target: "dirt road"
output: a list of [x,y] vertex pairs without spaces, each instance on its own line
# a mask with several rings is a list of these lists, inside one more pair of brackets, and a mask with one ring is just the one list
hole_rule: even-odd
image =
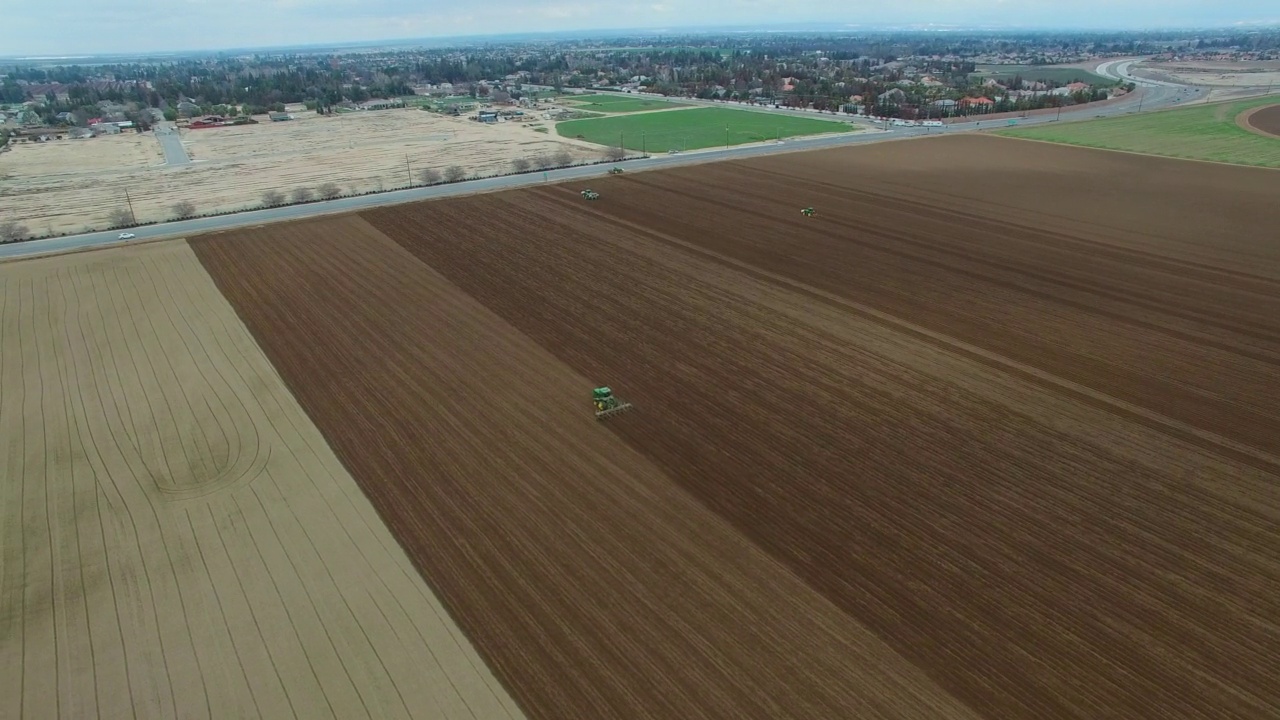
[[422,581],[183,241],[4,265],[0,272],[0,434],[5,449],[0,464],[0,718],[520,718],[521,714]]

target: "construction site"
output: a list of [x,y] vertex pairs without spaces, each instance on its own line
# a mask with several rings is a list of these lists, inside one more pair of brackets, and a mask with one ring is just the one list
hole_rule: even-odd
[[1276,171],[1147,156],[963,134],[594,177],[0,265],[0,432],[9,441],[0,488],[0,717],[309,717],[920,719],[1274,718],[1280,700],[1280,383],[1280,249],[1272,238]]

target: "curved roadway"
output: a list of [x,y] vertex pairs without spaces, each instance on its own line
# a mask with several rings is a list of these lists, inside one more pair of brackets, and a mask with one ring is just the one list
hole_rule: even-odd
[[[292,206],[256,210],[221,216],[163,223],[131,229],[137,236],[133,241],[119,241],[119,231],[96,232],[0,246],[0,259],[45,254],[125,242],[136,242],[171,236],[184,236],[400,203],[526,186],[549,182],[601,177],[607,173],[609,165],[595,165],[485,179],[431,187],[422,187]],[[893,127],[886,131],[871,130],[865,123],[863,132],[790,139],[781,144],[771,143],[691,152],[626,161],[623,165],[628,171],[648,170],[811,149],[828,148],[937,134],[951,134],[981,130],[981,120],[939,128]],[[1130,77],[1127,72],[1133,60],[1103,62],[1097,73],[1136,83],[1141,89],[1111,104],[1063,111],[1062,120],[1113,116],[1165,108],[1199,95],[1202,89]],[[1057,122],[1054,114],[1017,119],[1018,126]],[[987,121],[986,127],[1004,127],[1004,121]]]

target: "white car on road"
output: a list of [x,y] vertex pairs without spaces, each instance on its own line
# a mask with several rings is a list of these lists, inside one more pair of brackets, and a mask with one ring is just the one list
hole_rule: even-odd
[[133,239],[137,236],[133,233],[123,232],[118,235],[118,239],[122,240],[129,239]]

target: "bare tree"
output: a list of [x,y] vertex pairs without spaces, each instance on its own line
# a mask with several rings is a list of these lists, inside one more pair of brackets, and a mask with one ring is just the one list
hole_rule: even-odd
[[134,224],[134,216],[128,208],[118,208],[108,213],[108,222],[111,228],[129,226]]
[[466,171],[461,167],[457,165],[453,165],[446,168],[444,175],[445,181],[451,183],[462,181],[466,176]]
[[341,194],[342,190],[336,183],[329,182],[321,185],[316,189],[320,197],[327,199],[331,199],[336,197]]
[[564,148],[556,151],[551,157],[552,164],[556,167],[565,167],[570,165],[573,161],[573,156]]
[[439,183],[442,178],[440,171],[434,168],[425,168],[419,172],[419,176],[420,180],[423,185],[434,185]]
[[524,158],[516,158],[511,161],[512,170],[516,173],[524,173],[529,171],[530,167],[530,163],[528,159]]
[[5,221],[0,221],[0,243],[7,243],[25,239],[30,235],[28,227],[10,219]]
[[621,147],[610,147],[605,153],[607,159],[617,161],[626,158],[626,150]]
[[541,153],[534,156],[531,160],[532,168],[539,170],[545,170],[551,167],[551,160],[545,153]]
[[301,203],[312,199],[313,193],[310,188],[300,187],[295,189],[290,193],[291,200],[295,203]]
[[263,205],[269,207],[275,207],[283,204],[285,200],[285,197],[283,193],[277,190],[268,190],[262,194]]
[[172,210],[173,214],[176,219],[186,219],[196,215],[196,207],[191,201],[182,201],[172,205]]

